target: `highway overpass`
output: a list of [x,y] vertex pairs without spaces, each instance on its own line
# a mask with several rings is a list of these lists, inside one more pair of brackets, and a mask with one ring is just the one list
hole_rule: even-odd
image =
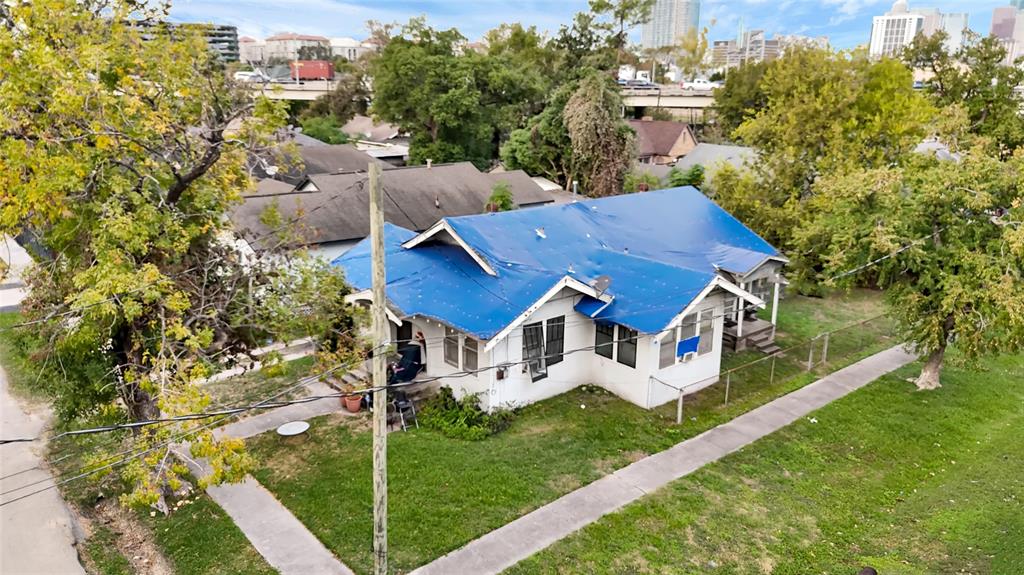
[[[660,87],[649,89],[625,88],[621,90],[624,107],[639,108],[641,112],[658,108],[669,110],[683,121],[699,123],[703,121],[705,109],[713,105],[714,97],[712,91],[696,90],[686,90],[676,87]],[[253,83],[252,88],[272,99],[311,101],[332,91],[337,83],[333,81],[305,81],[298,83],[275,82],[263,84]]]

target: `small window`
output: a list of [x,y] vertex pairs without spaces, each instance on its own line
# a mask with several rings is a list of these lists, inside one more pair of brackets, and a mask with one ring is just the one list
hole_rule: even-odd
[[614,330],[614,324],[596,323],[595,349],[595,353],[612,360],[613,354]]
[[681,322],[681,334],[680,339],[684,340],[697,334],[698,323],[697,314],[689,314],[691,315],[684,316]]
[[464,337],[463,344],[463,370],[467,371],[476,370],[478,369],[478,341],[469,337]]
[[698,350],[697,351],[698,355],[705,355],[713,350],[714,322],[714,309],[708,309],[702,311],[700,315],[699,336]]
[[547,367],[556,364],[563,360],[564,343],[564,336],[565,316],[548,319],[546,323],[546,337],[545,356]]
[[619,337],[618,346],[617,361],[622,364],[635,369],[636,361],[637,341],[638,331],[619,325],[618,330]]
[[676,330],[674,329],[662,337],[659,353],[659,369],[670,367],[676,363],[676,353],[677,345]]
[[532,381],[536,381],[547,376],[546,365],[544,355],[544,343],[543,324],[539,322],[523,326],[523,358],[530,372]]
[[458,331],[446,326],[444,340],[444,361],[451,366],[459,368],[459,340]]

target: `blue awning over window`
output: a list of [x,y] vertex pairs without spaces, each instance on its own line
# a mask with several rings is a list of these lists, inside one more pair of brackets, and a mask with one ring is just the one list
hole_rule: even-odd
[[575,311],[592,318],[596,316],[607,304],[604,302],[590,296],[585,295],[581,299],[574,307]]

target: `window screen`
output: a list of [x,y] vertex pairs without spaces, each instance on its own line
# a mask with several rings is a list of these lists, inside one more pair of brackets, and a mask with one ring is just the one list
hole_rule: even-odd
[[663,369],[674,365],[676,361],[676,350],[677,340],[676,336],[677,330],[673,329],[672,331],[662,337],[659,353],[659,369]]
[[458,332],[452,328],[445,326],[444,349],[443,355],[445,363],[457,368],[459,367],[459,339]]
[[546,339],[545,356],[547,367],[563,361],[565,316],[548,319],[546,323]]
[[611,359],[613,356],[614,324],[608,324],[596,323],[595,349],[595,353],[601,356]]
[[698,355],[703,355],[713,351],[714,321],[714,309],[708,309],[702,311],[700,315],[699,332]]
[[682,340],[687,339],[697,334],[698,325],[697,314],[691,314],[683,317],[681,324],[681,332],[680,339]]
[[531,378],[535,381],[546,377],[546,365],[544,357],[544,343],[543,324],[539,322],[538,323],[528,324],[523,326],[523,358],[531,374]]
[[636,362],[637,338],[638,332],[620,325],[618,328],[618,336],[619,334],[617,361],[624,365],[635,368]]
[[478,369],[478,341],[469,337],[465,337],[463,343],[463,370],[474,370]]

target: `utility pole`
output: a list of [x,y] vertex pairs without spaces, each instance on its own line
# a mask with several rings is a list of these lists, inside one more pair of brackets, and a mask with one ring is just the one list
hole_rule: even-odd
[[373,407],[373,543],[375,575],[387,575],[387,428],[386,361],[389,343],[389,329],[386,313],[386,283],[384,257],[384,224],[379,164],[369,163],[368,170],[370,205],[370,214],[372,269],[372,324],[374,348],[372,354]]

